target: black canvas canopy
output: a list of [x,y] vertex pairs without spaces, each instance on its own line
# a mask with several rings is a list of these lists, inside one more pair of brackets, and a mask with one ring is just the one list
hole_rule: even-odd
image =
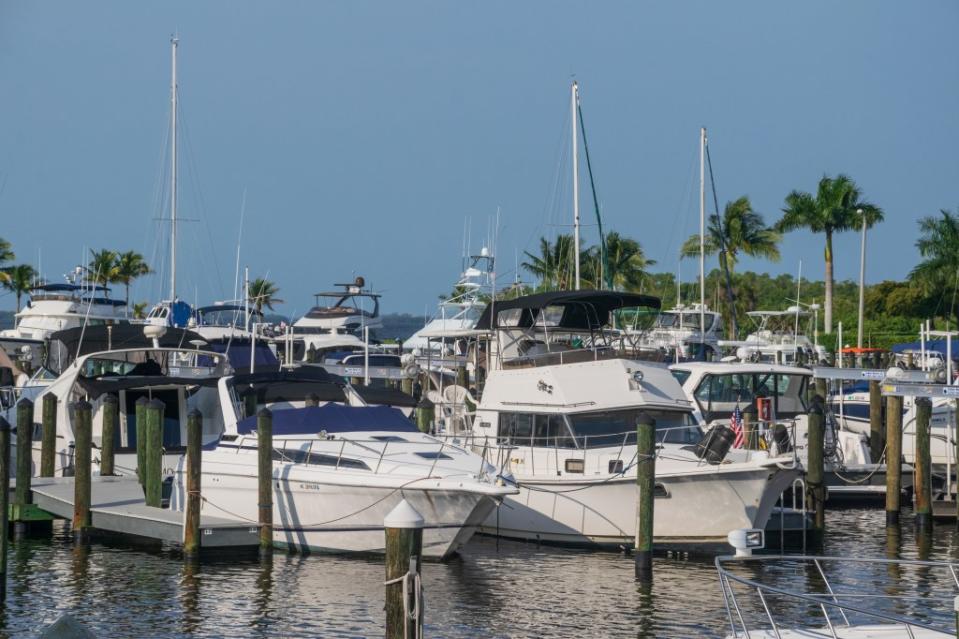
[[[150,348],[154,347],[153,340],[144,336],[144,324],[125,324],[99,325],[73,328],[55,332],[51,336],[45,366],[51,370],[58,371],[78,357],[92,353],[111,350]],[[184,350],[195,350],[212,351],[209,343],[200,335],[190,330],[170,327],[157,341],[161,348],[180,348]]]
[[[534,325],[541,311],[548,307],[563,307],[563,314],[558,323],[549,327],[578,330],[594,330],[609,324],[611,312],[619,309],[643,307],[658,310],[661,306],[661,300],[656,297],[632,293],[586,289],[577,291],[554,291],[525,296],[510,300],[496,301],[494,306],[497,316],[506,311],[521,309],[519,321],[505,328],[528,328]],[[476,325],[476,330],[490,330],[503,327],[491,317],[492,307],[488,305]]]
[[232,384],[241,397],[253,389],[260,403],[283,401],[301,401],[311,394],[316,394],[320,401],[330,401],[345,402],[346,398],[342,383],[338,377],[332,375],[320,366],[303,366],[298,368],[240,374],[233,376]]
[[163,386],[198,386],[215,387],[218,379],[214,377],[197,378],[193,377],[177,377],[161,375],[150,375],[146,376],[134,375],[116,375],[118,376],[85,377],[81,376],[77,378],[77,384],[91,397],[96,398],[106,393],[116,393],[122,390],[153,388]]
[[384,405],[398,407],[411,408],[416,406],[416,402],[413,397],[399,390],[383,387],[379,387],[359,385],[355,385],[353,388],[367,404],[376,405]]

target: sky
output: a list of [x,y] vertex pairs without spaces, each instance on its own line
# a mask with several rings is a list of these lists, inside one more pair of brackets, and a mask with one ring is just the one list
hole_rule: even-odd
[[[3,0],[0,11],[0,236],[12,242],[17,257],[57,281],[96,247],[140,251],[158,272],[136,283],[132,299],[152,302],[169,293],[167,154],[170,106],[170,35],[179,37],[180,153],[178,296],[201,304],[233,297],[237,263],[280,286],[278,311],[295,316],[312,305],[312,294],[359,275],[383,294],[384,312],[429,312],[459,276],[466,228],[472,252],[495,240],[498,282],[511,282],[525,250],[535,251],[540,237],[571,231],[569,91],[574,77],[578,83],[604,228],[637,238],[658,270],[677,271],[680,241],[698,230],[698,128],[707,126],[720,204],[746,194],[770,224],[778,219],[785,195],[793,189],[813,191],[822,175],[849,174],[868,200],[884,209],[887,220],[868,235],[867,282],[905,277],[917,261],[917,219],[959,207],[959,38],[959,4],[952,1],[656,2],[483,1],[411,2],[322,1],[286,2],[76,2]],[[819,279],[823,276],[823,237],[797,231],[785,237],[780,263],[742,259],[739,269],[796,273]],[[848,232],[835,240],[837,279],[858,279],[859,236]],[[591,197],[583,166],[580,196],[584,245],[597,241]],[[697,261],[685,260],[680,267],[684,281],[696,277]],[[0,309],[14,308],[13,295],[0,296]]]

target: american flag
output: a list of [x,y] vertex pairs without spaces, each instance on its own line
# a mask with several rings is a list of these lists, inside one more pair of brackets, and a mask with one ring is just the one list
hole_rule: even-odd
[[733,443],[733,448],[741,448],[744,443],[744,434],[742,413],[738,404],[738,402],[730,418],[730,426],[736,436]]

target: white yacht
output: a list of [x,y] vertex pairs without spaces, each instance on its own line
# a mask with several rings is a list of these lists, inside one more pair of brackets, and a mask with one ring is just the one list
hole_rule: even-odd
[[405,340],[403,344],[404,348],[410,350],[419,349],[421,353],[428,350],[450,354],[465,355],[467,342],[451,338],[448,344],[444,339],[445,335],[461,334],[465,331],[470,331],[475,326],[492,295],[493,287],[492,275],[494,271],[494,259],[487,248],[483,247],[478,254],[470,257],[470,265],[464,270],[454,288],[455,294],[439,303],[437,315],[430,319],[424,327]]
[[636,529],[636,420],[643,412],[655,419],[658,437],[654,534],[657,543],[682,546],[724,544],[729,530],[746,527],[763,529],[779,496],[801,472],[793,456],[770,457],[766,452],[756,452],[742,462],[725,459],[725,451],[709,450],[692,406],[665,365],[636,360],[613,344],[619,333],[608,330],[613,316],[625,308],[658,308],[659,299],[635,294],[587,290],[538,294],[490,304],[476,328],[490,333],[479,345],[488,369],[485,388],[472,420],[449,422],[463,425],[460,431],[446,433],[455,442],[465,442],[514,475],[521,490],[483,523],[482,532],[514,538],[566,544],[631,545]]
[[643,350],[657,351],[665,354],[667,359],[677,361],[691,359],[699,360],[718,359],[720,350],[718,345],[723,333],[722,318],[720,314],[698,304],[689,306],[681,305],[659,313],[651,327],[644,331],[634,326],[627,326],[626,331],[628,338],[632,338],[637,347]]
[[220,340],[238,337],[243,338],[250,338],[253,326],[263,322],[262,314],[258,313],[248,305],[234,302],[217,302],[211,305],[200,307],[193,310],[193,315],[188,324],[189,329],[209,340]]
[[784,311],[751,311],[747,313],[759,326],[742,341],[721,340],[718,344],[722,347],[734,347],[736,358],[742,361],[759,362],[769,362],[783,364],[797,364],[801,360],[807,362],[819,362],[827,359],[828,355],[826,349],[815,340],[811,340],[804,334],[802,324],[813,322],[815,316],[795,305]]
[[[755,418],[759,422],[767,447],[787,450],[794,445],[803,464],[807,457],[808,416],[813,382],[811,369],[766,363],[687,362],[670,366],[670,370],[679,382],[702,423],[729,425],[736,408],[744,410],[751,405],[757,405]],[[827,415],[825,439],[825,477],[829,499],[859,500],[885,497],[886,464],[874,463],[871,457],[867,434],[842,427],[835,415]],[[911,486],[911,469],[904,469],[904,483]]]

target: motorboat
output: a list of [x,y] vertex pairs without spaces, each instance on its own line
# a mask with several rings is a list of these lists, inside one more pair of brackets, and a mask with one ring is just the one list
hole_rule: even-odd
[[552,292],[493,302],[475,327],[488,332],[477,347],[484,353],[476,359],[487,368],[484,389],[468,419],[448,421],[445,434],[452,442],[467,444],[516,478],[521,493],[510,497],[481,527],[482,532],[512,538],[573,545],[631,546],[636,529],[636,420],[644,414],[656,420],[657,444],[654,538],[659,545],[726,547],[727,532],[743,526],[764,528],[781,493],[798,477],[801,470],[793,455],[772,456],[766,451],[755,451],[746,459],[732,462],[721,450],[711,457],[703,451],[704,434],[691,403],[666,365],[635,359],[623,346],[611,321],[624,309],[658,309],[659,298],[611,291],[585,290]]
[[[420,432],[409,418],[413,399],[396,390],[351,385],[313,365],[297,368],[228,376],[217,382],[224,433],[203,454],[202,492],[205,512],[255,520],[257,516],[257,414],[264,408],[271,410],[274,448],[274,542],[303,551],[382,553],[384,549],[383,517],[404,498],[425,518],[423,556],[444,560],[464,545],[505,496],[519,491],[501,480],[495,468],[469,449]],[[182,464],[174,479],[174,509],[183,504],[184,481]]]
[[206,339],[229,339],[234,337],[249,338],[253,333],[254,325],[263,323],[262,315],[248,305],[235,302],[217,302],[213,304],[193,309],[193,315],[186,326]]
[[663,353],[667,361],[719,359],[719,341],[723,337],[722,315],[698,304],[691,305],[679,305],[671,309],[660,311],[651,327],[646,330],[641,330],[634,324],[627,324],[624,329],[629,337],[636,336],[633,340],[639,348]]
[[817,637],[852,639],[943,639],[956,636],[954,604],[959,588],[956,576],[959,564],[924,560],[845,557],[747,555],[734,557],[719,557],[715,560],[727,614],[730,639],[745,637],[761,639],[803,639]]
[[[793,306],[783,311],[751,311],[746,314],[756,322],[757,328],[742,341],[730,340],[719,340],[719,347],[735,349],[735,357],[741,361],[760,362],[769,362],[790,365],[823,361],[828,358],[828,353],[815,337],[816,333],[814,314],[797,306]],[[811,323],[815,338],[811,341],[806,334],[800,330]]]
[[[729,425],[738,409],[740,413],[751,405],[755,407],[755,419],[762,436],[762,444],[770,449],[795,447],[804,466],[807,456],[808,416],[814,376],[810,369],[769,363],[732,362],[686,362],[669,366],[670,370],[681,384],[686,396],[693,404],[697,419],[707,425]],[[886,486],[886,465],[872,460],[866,431],[845,429],[836,415],[827,414],[825,437],[825,479],[829,501],[884,498]],[[903,471],[904,489],[911,487],[912,469],[906,466]],[[788,439],[777,439],[776,428],[788,435]]]

